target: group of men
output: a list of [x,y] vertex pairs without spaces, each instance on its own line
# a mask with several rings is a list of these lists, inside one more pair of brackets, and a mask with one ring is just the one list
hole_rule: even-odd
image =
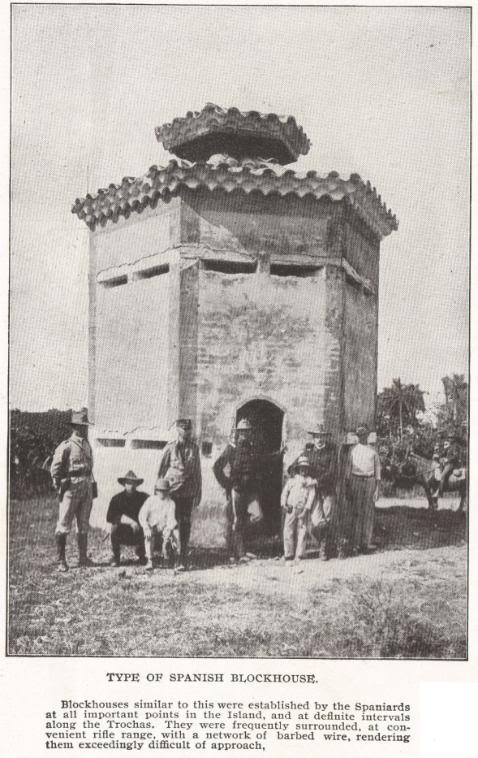
[[[288,470],[289,478],[282,493],[284,556],[285,561],[304,558],[308,531],[312,532],[319,544],[319,555],[324,560],[328,558],[335,543],[339,557],[344,554],[343,547],[346,543],[354,553],[372,549],[374,502],[380,477],[380,462],[377,452],[368,442],[369,429],[363,424],[356,431],[358,441],[341,457],[329,431],[321,425],[310,432],[312,439]],[[163,557],[171,559],[177,570],[186,570],[192,511],[201,502],[202,482],[199,447],[192,436],[191,419],[177,419],[177,439],[167,445],[162,456],[153,495],[138,490],[143,480],[132,471],[117,479],[123,489],[111,499],[107,514],[111,529],[112,565],[120,566],[122,543],[135,546],[139,562],[152,569],[155,535],[159,535]],[[264,469],[281,460],[286,446],[267,454],[258,445],[254,427],[249,419],[243,418],[238,421],[234,436],[213,465],[214,476],[224,490],[227,504],[231,559],[242,562],[247,560],[244,536],[249,521],[262,518],[261,501]],[[73,520],[77,521],[79,566],[91,565],[87,555],[88,526],[92,502],[97,493],[91,448],[87,440],[89,423],[86,411],[72,414],[70,438],[59,445],[53,456],[51,476],[59,497],[59,514],[55,534],[59,570],[67,572],[66,544]],[[343,501],[347,503],[348,517],[343,519],[337,511],[337,494],[341,486],[345,486]]]
[[[153,554],[156,534],[160,537],[163,557],[173,557],[177,571],[186,567],[192,510],[201,501],[201,471],[198,445],[192,438],[192,425],[190,419],[177,419],[177,439],[166,446],[160,465],[153,496],[137,489],[144,481],[132,471],[117,479],[123,490],[112,497],[107,513],[107,520],[111,527],[112,565],[120,566],[121,544],[135,545],[139,562],[149,569],[153,569]],[[93,471],[92,451],[87,439],[89,423],[86,411],[72,414],[72,432],[70,438],[59,445],[54,453],[51,469],[52,480],[59,497],[59,515],[55,532],[59,571],[67,571],[66,548],[67,536],[76,517],[78,536],[79,567],[91,565],[87,555],[88,524],[93,500],[97,494]]]
[[284,527],[284,561],[300,560],[305,557],[306,541],[309,529],[319,544],[319,558],[326,561],[333,553],[342,558],[350,554],[367,553],[375,548],[372,542],[375,506],[381,474],[380,459],[373,445],[369,443],[369,428],[361,424],[356,430],[356,438],[339,452],[336,444],[332,441],[330,432],[321,425],[310,432],[312,440],[288,470],[290,478],[286,483],[281,498],[281,505],[285,512]]

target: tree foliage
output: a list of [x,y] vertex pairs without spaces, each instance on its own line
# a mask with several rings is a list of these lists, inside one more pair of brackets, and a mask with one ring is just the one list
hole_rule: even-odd
[[406,427],[417,428],[419,424],[417,417],[417,412],[425,410],[424,393],[417,384],[402,384],[400,378],[395,378],[392,383],[391,387],[386,388],[378,395],[377,410],[377,430],[380,435],[397,435],[402,438]]

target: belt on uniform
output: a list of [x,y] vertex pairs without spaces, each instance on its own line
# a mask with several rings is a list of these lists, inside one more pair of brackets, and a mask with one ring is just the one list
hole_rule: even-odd
[[89,476],[92,472],[86,468],[83,468],[81,469],[74,470],[69,473],[69,478],[73,478],[83,476]]
[[359,474],[353,473],[352,476],[357,478],[364,479],[369,479],[374,478],[374,474],[367,475],[365,474]]

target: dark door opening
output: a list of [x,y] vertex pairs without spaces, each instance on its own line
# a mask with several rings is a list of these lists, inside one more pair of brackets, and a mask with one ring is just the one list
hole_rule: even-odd
[[[282,410],[272,403],[266,400],[251,400],[243,405],[237,412],[236,421],[246,418],[251,422],[254,430],[254,439],[259,454],[264,455],[279,451],[282,442],[283,414]],[[264,535],[279,535],[281,531],[281,514],[280,501],[283,473],[282,458],[278,456],[270,460],[266,458],[261,468],[260,497],[260,502],[264,517],[263,522],[256,528],[251,530],[251,537],[258,531]]]

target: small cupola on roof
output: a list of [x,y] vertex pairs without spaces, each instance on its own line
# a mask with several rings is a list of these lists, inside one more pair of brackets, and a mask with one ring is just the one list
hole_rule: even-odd
[[233,106],[227,110],[209,102],[200,112],[188,112],[184,118],[176,118],[172,121],[156,128],[155,132],[158,141],[163,144],[164,148],[177,156],[192,162],[206,161],[215,154],[224,154],[241,161],[245,159],[267,159],[285,165],[296,161],[301,154],[307,154],[310,148],[310,141],[293,116],[283,117],[273,113],[263,114],[256,111],[243,112]]
[[155,129],[157,140],[175,156],[166,166],[152,165],[146,173],[138,177],[124,177],[120,184],[113,184],[83,198],[77,198],[71,210],[93,231],[99,226],[117,222],[120,216],[128,218],[131,213],[141,213],[148,207],[155,209],[160,201],[167,202],[182,191],[206,188],[210,191],[221,190],[227,193],[241,191],[247,194],[257,192],[265,196],[276,195],[283,198],[287,196],[323,198],[351,207],[376,237],[380,239],[398,228],[397,220],[370,182],[365,182],[355,173],[344,179],[335,171],[320,176],[316,171],[296,172],[287,166],[309,151],[311,142],[293,116],[282,117],[276,114],[262,114],[255,111],[243,112],[236,108],[224,109],[209,102],[200,112],[187,112],[186,117],[178,118]]

